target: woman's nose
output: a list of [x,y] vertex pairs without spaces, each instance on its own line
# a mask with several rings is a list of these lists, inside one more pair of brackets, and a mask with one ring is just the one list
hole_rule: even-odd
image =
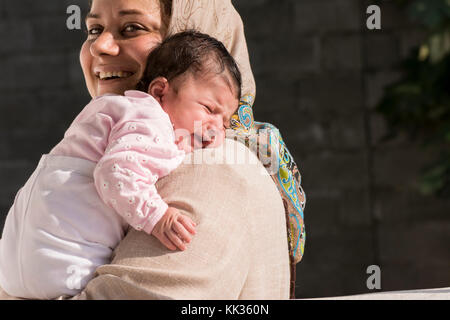
[[116,41],[113,35],[109,32],[104,32],[98,36],[96,40],[92,43],[91,48],[91,53],[92,55],[97,57],[101,55],[108,55],[115,56],[119,54],[119,46]]

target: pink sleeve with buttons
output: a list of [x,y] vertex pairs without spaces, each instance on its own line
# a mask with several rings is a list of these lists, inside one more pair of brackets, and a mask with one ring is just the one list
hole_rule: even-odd
[[50,152],[53,154],[78,157],[97,162],[94,172],[94,181],[98,192],[103,201],[114,209],[133,227],[138,230],[144,230],[148,235],[167,210],[168,206],[162,199],[156,189],[155,184],[158,179],[168,174],[182,163],[185,153],[176,146],[174,132],[169,118],[155,99],[146,93],[132,90],[125,92],[125,96],[111,95],[105,95],[95,99],[88,104],[77,117],[67,131],[63,140]]

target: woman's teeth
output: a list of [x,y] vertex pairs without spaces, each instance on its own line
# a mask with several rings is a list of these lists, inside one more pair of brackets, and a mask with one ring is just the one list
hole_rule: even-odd
[[100,72],[98,75],[98,77],[102,80],[113,78],[126,78],[132,75],[133,74],[131,72],[119,71],[116,72]]

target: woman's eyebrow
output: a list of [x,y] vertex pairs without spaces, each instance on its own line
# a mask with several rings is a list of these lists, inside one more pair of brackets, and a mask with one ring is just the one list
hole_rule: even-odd
[[[119,16],[134,15],[143,15],[143,13],[141,11],[133,9],[128,9],[130,10],[123,10],[119,11]],[[100,17],[100,15],[98,14],[89,12],[86,16],[86,20],[91,18],[94,19],[99,19]]]
[[89,12],[90,13],[87,13],[85,20],[87,21],[89,19],[96,19],[100,18],[100,15]]
[[130,15],[143,15],[143,13],[141,11],[133,9],[128,9],[130,10],[125,10],[119,11],[119,15],[121,16]]

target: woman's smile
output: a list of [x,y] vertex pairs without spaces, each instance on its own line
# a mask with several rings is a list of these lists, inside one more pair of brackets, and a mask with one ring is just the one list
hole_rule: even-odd
[[95,73],[96,77],[100,79],[101,80],[106,80],[121,79],[128,78],[133,75],[133,72],[123,71],[116,71],[108,72],[104,71],[100,71]]
[[94,70],[94,74],[96,79],[97,85],[96,84],[98,94],[111,93],[116,93],[121,94],[121,91],[133,85],[138,81],[138,77],[134,71],[130,71],[133,69],[128,67],[111,66],[105,65],[107,66],[95,67]]
[[93,74],[93,81],[97,96],[107,93],[112,93],[121,94],[130,88],[134,88],[140,77],[137,73],[124,68],[109,68],[102,68],[100,72],[100,68],[95,68]]

